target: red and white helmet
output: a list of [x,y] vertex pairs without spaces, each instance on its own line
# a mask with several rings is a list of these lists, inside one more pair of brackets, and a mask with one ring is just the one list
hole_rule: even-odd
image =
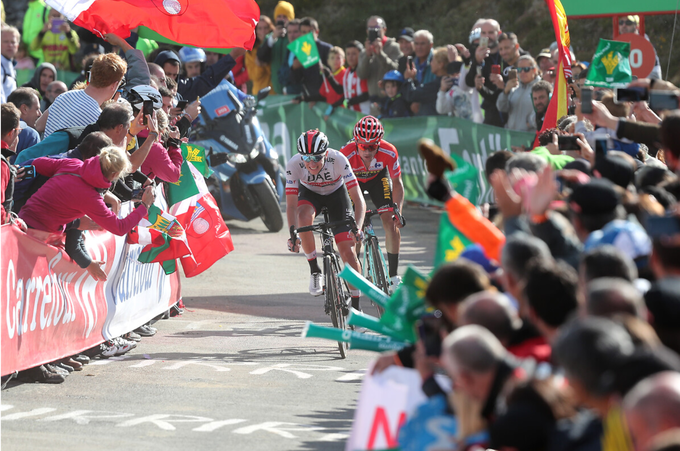
[[298,139],[297,144],[298,152],[302,155],[320,155],[325,153],[329,146],[329,141],[326,135],[322,131],[316,130],[309,130],[302,133]]
[[355,126],[353,136],[355,141],[364,144],[378,144],[384,135],[384,130],[382,125],[376,117],[369,115],[359,120]]

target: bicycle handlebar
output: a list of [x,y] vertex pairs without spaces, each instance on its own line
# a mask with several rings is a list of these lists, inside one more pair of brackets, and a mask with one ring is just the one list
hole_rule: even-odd
[[358,231],[355,219],[353,217],[349,217],[348,219],[340,221],[328,222],[324,222],[308,226],[301,227],[296,229],[294,233],[300,233],[312,231],[320,232],[340,226],[346,225],[350,225],[354,234]]
[[365,214],[365,219],[364,225],[368,222],[367,220],[373,216],[381,214],[387,212],[393,212],[393,219],[395,216],[400,223],[402,227],[405,226],[406,222],[404,218],[401,214],[397,205],[393,203],[391,206],[387,207],[378,208],[377,210],[367,210]]

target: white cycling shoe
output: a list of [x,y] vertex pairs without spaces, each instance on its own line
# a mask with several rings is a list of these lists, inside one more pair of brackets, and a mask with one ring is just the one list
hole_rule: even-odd
[[389,290],[390,288],[390,294],[392,294],[396,291],[398,287],[402,282],[402,280],[400,276],[395,276],[390,278],[390,285]]
[[322,281],[323,276],[322,273],[312,273],[310,276],[309,293],[314,296],[319,296],[323,294]]

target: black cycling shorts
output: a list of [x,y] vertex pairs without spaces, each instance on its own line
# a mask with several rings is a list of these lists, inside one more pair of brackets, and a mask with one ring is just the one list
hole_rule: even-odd
[[[300,185],[298,191],[298,207],[301,205],[311,205],[315,211],[315,217],[320,213],[323,207],[327,208],[330,222],[341,221],[347,219],[349,215],[354,219],[354,212],[346,186],[344,184],[333,193],[326,195],[321,195],[310,190],[303,185]],[[353,239],[350,233],[352,227],[349,224],[333,228],[336,242],[339,242]]]
[[387,168],[383,168],[377,175],[376,177],[364,183],[359,182],[359,188],[363,195],[366,190],[369,194],[369,196],[376,208],[376,209],[389,206],[393,203],[392,196],[392,182]]

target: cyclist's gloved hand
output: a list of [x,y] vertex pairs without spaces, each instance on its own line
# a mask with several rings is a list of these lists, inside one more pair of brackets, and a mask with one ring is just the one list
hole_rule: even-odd
[[355,241],[358,243],[362,241],[364,237],[364,233],[363,230],[359,230],[355,232],[354,231]]
[[295,231],[295,227],[294,225],[290,227],[290,235],[292,237],[288,239],[288,249],[290,252],[299,253],[300,249],[301,241],[298,234]]

